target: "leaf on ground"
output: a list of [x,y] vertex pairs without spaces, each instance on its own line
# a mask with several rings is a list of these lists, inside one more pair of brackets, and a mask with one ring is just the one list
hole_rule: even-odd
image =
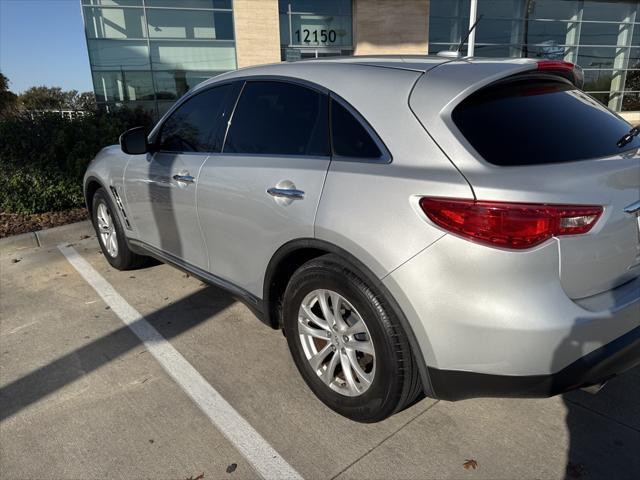
[[204,479],[204,472],[195,477],[190,476],[185,480],[200,480]]
[[478,466],[478,462],[474,459],[466,459],[464,463],[463,464],[464,468],[468,470],[470,469],[474,469],[475,470]]
[[237,467],[237,465],[236,463],[232,463],[226,468],[226,472],[229,473],[231,473],[235,471]]
[[82,240],[90,238],[90,236],[88,235],[82,235],[81,237],[80,235],[80,240]]

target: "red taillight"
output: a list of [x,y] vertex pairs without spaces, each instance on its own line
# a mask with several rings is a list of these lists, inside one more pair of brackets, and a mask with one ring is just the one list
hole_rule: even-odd
[[595,225],[603,210],[601,206],[585,206],[530,204],[480,201],[461,199],[437,198],[423,197],[420,201],[420,206],[430,220],[440,227],[460,236],[488,245],[513,249],[525,249],[537,245],[554,236],[565,235],[573,235],[586,233]]
[[537,62],[537,68],[538,70],[557,74],[565,78],[566,78],[579,88],[583,88],[584,78],[583,71],[579,66],[569,62],[558,60],[541,60]]
[[547,71],[564,71],[573,72],[575,65],[569,62],[558,60],[542,60],[537,62],[537,66],[538,70]]

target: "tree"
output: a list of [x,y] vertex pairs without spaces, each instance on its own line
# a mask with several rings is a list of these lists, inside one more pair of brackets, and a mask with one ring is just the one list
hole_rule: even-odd
[[70,110],[79,111],[95,111],[97,107],[96,104],[95,94],[92,92],[87,92],[79,93],[75,91],[72,91],[67,93],[75,92],[76,93],[68,98],[66,108]]
[[34,110],[38,111],[47,110],[56,110],[93,111],[96,109],[95,100],[95,95],[91,92],[78,93],[76,90],[63,91],[60,87],[50,87],[41,86],[37,87],[32,87],[20,95],[19,99],[22,106],[25,110]]
[[64,108],[66,98],[65,94],[60,87],[51,87],[40,86],[36,87],[31,87],[19,96],[19,101],[23,108],[27,110],[60,110]]
[[7,114],[13,111],[17,104],[17,96],[13,92],[9,91],[9,81],[7,77],[0,73],[0,118]]

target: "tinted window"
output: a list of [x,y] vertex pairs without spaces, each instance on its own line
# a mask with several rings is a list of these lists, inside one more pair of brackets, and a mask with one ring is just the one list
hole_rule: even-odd
[[333,149],[333,153],[338,156],[361,158],[378,158],[382,155],[375,142],[361,123],[343,106],[335,100],[331,100],[331,122]]
[[235,110],[223,152],[257,154],[324,155],[329,154],[327,96],[304,87],[288,83],[266,82],[249,82],[245,85]]
[[226,96],[230,89],[230,84],[213,88],[196,95],[180,106],[163,124],[160,136],[160,149],[164,151],[189,152],[211,152],[220,151],[220,145],[216,145],[215,132],[220,125]]
[[640,141],[638,137],[620,149],[616,142],[631,128],[628,124],[616,116],[594,99],[571,85],[550,80],[520,80],[488,87],[464,100],[453,112],[453,120],[469,142],[487,162],[503,166],[553,163],[589,159],[618,154],[628,150],[640,147]]

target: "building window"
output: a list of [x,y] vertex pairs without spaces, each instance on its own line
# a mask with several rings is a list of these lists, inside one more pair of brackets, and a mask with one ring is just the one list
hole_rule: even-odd
[[282,60],[295,60],[303,58],[312,58],[341,55],[350,55],[353,51],[352,26],[352,0],[327,0],[320,2],[312,0],[279,0],[280,40],[281,38]]
[[194,86],[210,77],[237,68],[231,0],[82,0],[86,35],[95,93],[99,104],[106,106],[140,106],[151,111],[156,117],[162,115],[181,96]]
[[[484,15],[476,30],[475,55],[489,57],[521,57],[558,59],[576,63],[584,69],[586,91],[613,110],[640,110],[640,7],[638,1],[624,0],[612,1],[590,0],[478,0],[478,15]],[[429,53],[447,50],[457,45],[468,29],[470,0],[430,0]]]

